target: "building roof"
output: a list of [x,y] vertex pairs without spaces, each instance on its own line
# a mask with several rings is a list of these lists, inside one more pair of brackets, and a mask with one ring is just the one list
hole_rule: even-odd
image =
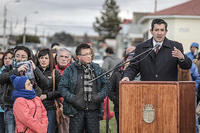
[[200,16],[200,0],[190,0],[190,1],[174,6],[160,11],[156,11],[158,12],[148,14],[148,16],[167,15],[180,15],[195,16]]
[[128,24],[132,23],[132,19],[124,19],[122,23],[123,24]]

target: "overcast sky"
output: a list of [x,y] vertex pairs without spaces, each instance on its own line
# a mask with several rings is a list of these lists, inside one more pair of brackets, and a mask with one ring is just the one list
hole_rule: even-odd
[[[35,33],[37,26],[37,34],[51,35],[56,32],[64,31],[71,34],[82,35],[86,33],[90,35],[95,35],[97,34],[93,31],[92,24],[95,20],[95,17],[101,17],[100,11],[102,10],[102,6],[105,0],[21,0],[20,3],[15,3],[14,0],[0,0],[0,34],[3,35],[3,8],[6,2],[8,11],[7,14],[8,23],[7,24],[7,33],[10,33],[11,21],[13,24],[13,33],[18,34],[23,32],[24,17],[27,16],[27,32],[33,34]],[[132,18],[132,12],[136,11],[139,12],[154,12],[154,0],[116,0],[117,4],[120,8],[120,15],[119,15],[122,19],[127,18]],[[158,0],[158,11],[187,1],[189,0]],[[33,13],[37,11],[37,15]]]

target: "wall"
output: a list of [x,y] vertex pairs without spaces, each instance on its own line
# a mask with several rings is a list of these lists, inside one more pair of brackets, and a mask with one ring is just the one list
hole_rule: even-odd
[[[167,36],[169,39],[177,41],[183,44],[184,52],[189,52],[191,43],[194,42],[196,42],[200,44],[200,26],[197,25],[200,24],[200,17],[198,20],[196,17],[196,19],[188,17],[182,18],[184,17],[176,17],[178,18],[172,17],[168,17],[170,18],[164,18],[164,19],[168,24],[168,31]],[[148,19],[148,21],[144,21],[146,22],[141,25],[143,25],[142,32],[144,33],[151,28],[151,23],[152,19]],[[152,36],[150,32],[148,32],[148,38],[151,38]]]

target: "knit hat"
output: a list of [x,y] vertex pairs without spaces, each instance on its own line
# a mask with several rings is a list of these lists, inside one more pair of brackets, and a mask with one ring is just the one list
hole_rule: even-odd
[[191,45],[191,47],[197,47],[195,48],[199,49],[199,44],[197,42],[193,42]]
[[26,81],[27,80],[29,79],[25,76],[20,76],[12,75],[10,76],[10,80],[12,83],[14,88],[18,90],[23,89],[25,89],[25,85]]

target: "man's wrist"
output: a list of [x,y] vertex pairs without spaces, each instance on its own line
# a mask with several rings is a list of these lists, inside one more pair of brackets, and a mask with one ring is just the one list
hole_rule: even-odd
[[184,55],[183,57],[178,60],[181,62],[183,62],[185,59]]

